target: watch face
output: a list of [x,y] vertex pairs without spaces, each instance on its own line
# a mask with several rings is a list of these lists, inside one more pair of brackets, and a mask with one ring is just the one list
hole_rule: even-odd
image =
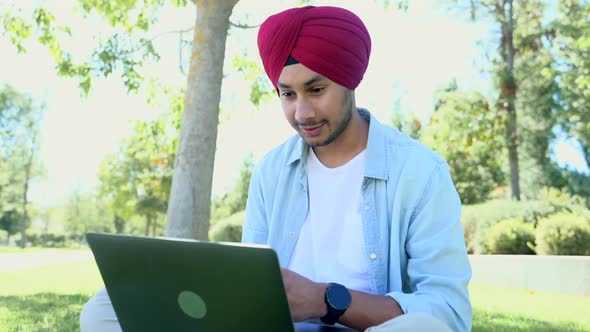
[[351,296],[349,291],[342,285],[333,283],[327,290],[326,297],[327,300],[332,307],[337,310],[346,310],[350,306],[351,300]]

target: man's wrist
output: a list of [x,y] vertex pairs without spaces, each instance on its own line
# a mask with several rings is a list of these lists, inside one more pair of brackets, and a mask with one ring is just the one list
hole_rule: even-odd
[[315,311],[316,313],[315,317],[319,318],[325,316],[327,313],[327,306],[325,302],[325,294],[326,290],[329,285],[330,284],[324,283],[316,283],[317,287],[317,289],[316,293],[314,297],[314,301],[316,309]]

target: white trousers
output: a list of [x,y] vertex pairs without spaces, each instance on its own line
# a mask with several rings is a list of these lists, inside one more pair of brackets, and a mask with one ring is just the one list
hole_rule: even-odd
[[[122,332],[110,300],[105,289],[101,289],[97,294],[88,301],[81,312],[80,319],[81,332]],[[423,331],[436,332],[453,332],[443,322],[429,315],[421,313],[410,313],[395,318],[380,325],[368,328],[365,332],[403,332],[412,331],[419,332]]]

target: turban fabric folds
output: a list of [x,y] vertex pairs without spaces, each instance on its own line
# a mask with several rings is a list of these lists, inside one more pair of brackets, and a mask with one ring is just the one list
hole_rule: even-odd
[[290,56],[308,68],[349,89],[354,90],[360,83],[366,70],[370,56],[371,42],[369,34],[365,26],[358,16],[345,9],[336,7],[320,7],[309,6],[290,9],[271,16],[261,25],[258,35],[258,48],[266,72],[276,90],[278,79],[287,60]]

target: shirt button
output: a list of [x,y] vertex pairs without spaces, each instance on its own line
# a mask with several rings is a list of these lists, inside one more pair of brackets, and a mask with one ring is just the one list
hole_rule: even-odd
[[290,237],[294,237],[295,233],[296,232],[290,232],[289,235]]
[[368,211],[372,208],[371,207],[368,203],[367,206],[366,204],[364,208],[367,212]]
[[378,256],[374,253],[371,253],[370,256],[371,260],[375,260],[377,257]]

